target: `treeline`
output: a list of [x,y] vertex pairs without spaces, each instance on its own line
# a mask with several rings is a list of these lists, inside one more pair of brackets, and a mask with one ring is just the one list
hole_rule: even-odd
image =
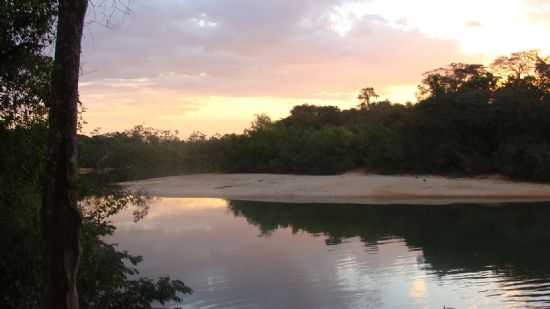
[[92,172],[98,176],[105,175],[106,179],[112,181],[171,175],[183,173],[210,172],[221,172],[221,162],[223,155],[217,153],[220,137],[214,137],[208,138],[200,132],[193,133],[187,140],[180,139],[174,132],[157,130],[139,125],[130,130],[104,134],[97,134],[90,137],[83,135],[79,137],[79,164],[83,173]]
[[453,175],[471,175],[491,173],[503,174],[515,179],[538,181],[550,181],[550,60],[534,51],[527,51],[496,59],[490,66],[457,63],[426,73],[418,91],[419,101],[415,104],[397,104],[387,101],[376,101],[376,94],[372,88],[364,88],[359,97],[361,101],[357,108],[342,110],[334,106],[301,105],[294,107],[288,117],[275,122],[261,114],[244,133],[209,137],[196,133],[184,141],[170,132],[149,129],[139,126],[129,131],[81,137],[81,166],[98,169],[113,168],[125,177],[143,177],[196,172],[255,172],[322,174],[333,174],[359,168],[378,173],[423,173]]

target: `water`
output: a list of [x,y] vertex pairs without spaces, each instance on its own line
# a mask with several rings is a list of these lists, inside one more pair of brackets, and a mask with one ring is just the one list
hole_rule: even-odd
[[539,204],[499,206],[376,206],[283,204],[227,201],[216,199],[161,198],[151,201],[148,215],[135,224],[130,209],[113,218],[118,229],[110,241],[119,243],[120,248],[145,257],[140,269],[143,275],[155,277],[165,275],[180,279],[193,288],[194,294],[185,298],[183,303],[168,306],[182,308],[440,308],[444,306],[458,308],[550,308],[550,205]]

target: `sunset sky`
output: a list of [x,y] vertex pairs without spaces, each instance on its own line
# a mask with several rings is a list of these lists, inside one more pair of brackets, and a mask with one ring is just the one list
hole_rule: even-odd
[[416,88],[424,72],[454,62],[486,63],[496,56],[527,49],[538,49],[545,54],[550,53],[550,0],[364,0],[135,0],[129,2],[130,14],[124,13],[102,5],[100,0],[90,9],[84,40],[80,89],[82,100],[86,109],[84,134],[99,127],[102,132],[128,129],[139,123],[160,129],[178,130],[184,138],[196,129],[207,134],[241,132],[258,113],[265,113],[275,119],[286,116],[292,106],[304,103],[340,106],[344,108],[356,105],[357,91],[364,86],[373,86],[382,97],[397,102],[414,101]]

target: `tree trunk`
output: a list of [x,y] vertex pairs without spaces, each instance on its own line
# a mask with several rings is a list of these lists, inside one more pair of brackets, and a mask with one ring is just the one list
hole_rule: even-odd
[[43,197],[42,214],[42,226],[45,248],[45,291],[43,306],[48,309],[79,309],[78,296],[76,285],[80,254],[80,234],[81,218],[77,203],[76,179],[77,175],[77,142],[76,138],[78,115],[78,87],[82,32],[88,0],[60,0],[57,31],[54,66],[51,83],[51,97],[48,103],[49,107],[49,125],[47,175]]

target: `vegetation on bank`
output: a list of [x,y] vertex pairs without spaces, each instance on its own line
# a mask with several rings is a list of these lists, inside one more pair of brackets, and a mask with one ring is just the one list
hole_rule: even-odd
[[[45,308],[46,275],[48,266],[44,261],[45,242],[41,206],[43,198],[42,191],[45,181],[46,152],[48,131],[47,118],[50,80],[53,62],[50,56],[44,53],[52,43],[55,36],[54,27],[58,11],[58,0],[37,1],[33,0],[0,0],[0,172],[0,238],[3,248],[0,264],[0,309]],[[116,230],[110,221],[110,216],[125,208],[143,201],[141,197],[129,194],[99,182],[81,178],[79,185],[81,207],[83,211],[81,233],[82,257],[78,277],[80,308],[151,308],[152,302],[176,301],[191,290],[180,281],[167,278],[152,279],[139,276],[137,269],[140,257],[121,250],[103,239]]]
[[334,106],[301,105],[294,107],[288,117],[275,121],[261,114],[243,134],[230,134],[208,137],[198,132],[182,140],[172,133],[139,126],[127,131],[80,137],[80,167],[99,169],[112,168],[122,178],[136,178],[197,172],[260,172],[314,174],[334,174],[361,167],[380,173],[424,173],[454,175],[469,175],[497,173],[516,179],[535,181],[550,181],[550,58],[539,55],[536,51],[527,51],[496,59],[490,66],[457,63],[426,73],[418,89],[419,102],[415,104],[397,104],[387,101],[376,101],[376,94],[372,88],[364,88],[359,97],[361,101],[357,108],[342,110]]
[[[0,240],[5,248],[0,264],[0,275],[3,279],[0,285],[0,308],[41,308],[40,304],[43,281],[41,216],[40,214],[41,190],[43,174],[46,131],[45,127],[36,126],[31,128],[0,129],[0,140],[2,144],[0,148],[0,207]],[[104,239],[115,232],[115,228],[110,220],[111,216],[129,207],[135,207],[135,219],[138,220],[147,213],[146,197],[127,193],[115,187],[107,185],[104,179],[96,179],[92,177],[82,177],[80,181],[80,205],[83,212],[83,222],[81,234],[82,256],[78,283],[81,308],[150,308],[152,302],[179,300],[182,294],[192,292],[182,281],[165,278],[154,279],[139,276],[138,267],[141,257],[122,250]]]

